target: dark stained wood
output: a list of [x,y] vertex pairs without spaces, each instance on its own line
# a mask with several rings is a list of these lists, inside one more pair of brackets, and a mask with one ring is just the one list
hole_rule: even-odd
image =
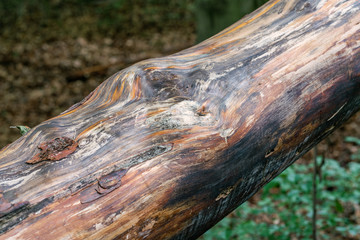
[[[0,239],[195,239],[247,199],[360,109],[360,1],[354,0],[273,0],[215,36],[195,46],[170,56],[142,61],[115,74],[93,91],[89,96],[60,115],[42,123],[0,152]],[[49,145],[53,139],[73,139],[55,150],[64,158],[51,159],[45,156],[36,162],[26,163]],[[75,152],[62,153],[63,149],[75,147]]]

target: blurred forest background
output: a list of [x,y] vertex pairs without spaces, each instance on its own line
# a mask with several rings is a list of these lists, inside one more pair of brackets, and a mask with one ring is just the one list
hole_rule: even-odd
[[[0,0],[0,149],[20,137],[19,132],[9,126],[26,125],[32,127],[47,119],[57,115],[81,100],[107,78],[116,72],[140,60],[171,54],[193,45],[215,34],[265,3],[265,0],[77,0]],[[247,203],[202,237],[206,239],[307,239],[311,237],[311,197],[305,194],[311,192],[311,174],[312,167],[310,163],[313,156],[311,152],[298,161],[298,167],[284,173],[281,178],[256,195]],[[327,194],[324,198],[329,202],[319,215],[320,239],[360,239],[360,213],[359,200],[353,199],[354,195],[360,199],[360,188],[346,181],[360,183],[360,171],[348,172],[352,169],[357,169],[360,159],[359,147],[360,143],[359,112],[350,121],[319,145],[319,152],[336,161],[328,160],[330,168],[339,164],[334,174],[325,174],[324,180],[320,185]],[[294,196],[294,202],[284,201],[290,193]],[[350,189],[342,189],[341,185],[345,185]],[[343,173],[342,178],[335,173]],[[340,182],[336,186],[334,178]],[[346,191],[352,192],[348,198]],[[333,215],[329,223],[328,216]],[[305,187],[297,189],[300,185]]]

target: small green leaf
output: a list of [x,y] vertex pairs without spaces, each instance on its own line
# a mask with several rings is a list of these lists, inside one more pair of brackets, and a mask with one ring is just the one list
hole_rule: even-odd
[[341,213],[345,212],[344,211],[344,209],[341,203],[337,198],[335,201],[335,207],[336,211],[340,212]]
[[31,130],[31,128],[27,126],[10,126],[10,128],[15,128],[19,129],[19,130],[22,136],[23,135],[24,135]]
[[345,142],[356,143],[354,144],[360,145],[360,139],[356,137],[348,136],[346,137],[345,138]]

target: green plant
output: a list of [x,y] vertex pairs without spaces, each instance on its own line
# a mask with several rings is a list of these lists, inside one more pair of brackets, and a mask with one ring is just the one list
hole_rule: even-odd
[[24,135],[31,130],[31,128],[27,126],[10,126],[10,128],[17,128],[20,132],[21,135]]
[[[349,136],[348,136],[344,138],[345,142],[353,143],[357,145],[358,146],[360,146],[360,138]],[[351,155],[351,160],[355,161],[356,160],[360,160],[360,147],[357,152]]]
[[[242,239],[246,240],[251,239],[274,239],[279,240],[284,239],[311,239],[312,233],[311,221],[312,213],[312,165],[294,164],[263,188],[261,199],[255,205],[247,202],[237,209],[229,216],[215,226],[203,235],[202,238],[207,240],[214,239]],[[322,169],[322,180],[318,182],[318,209],[317,226],[319,239],[338,239],[342,236],[348,238],[355,239],[360,237],[360,232],[359,219],[355,219],[354,214],[350,214],[351,208],[358,209],[360,204],[360,191],[358,184],[360,181],[360,164],[355,162],[350,163],[347,168],[341,167],[337,161],[327,158]],[[317,161],[322,160],[318,156]]]

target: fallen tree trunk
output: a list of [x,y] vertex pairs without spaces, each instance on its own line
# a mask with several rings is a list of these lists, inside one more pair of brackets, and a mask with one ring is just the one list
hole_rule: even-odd
[[326,136],[358,110],[360,105],[360,2],[356,0],[308,0],[273,0],[229,28],[198,45],[167,57],[145,60],[117,73],[103,83],[86,98],[60,115],[42,123],[0,152],[0,239],[155,239],[195,239],[251,196]]

